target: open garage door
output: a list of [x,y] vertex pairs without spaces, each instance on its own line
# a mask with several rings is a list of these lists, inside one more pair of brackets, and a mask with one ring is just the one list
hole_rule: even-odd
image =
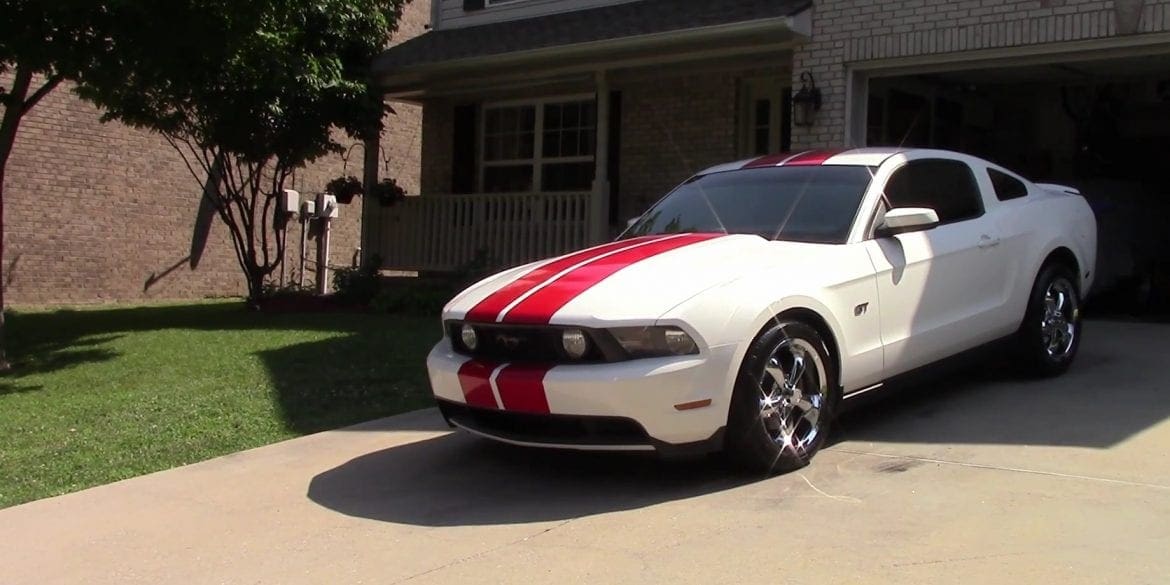
[[869,146],[899,145],[944,148],[971,153],[1006,166],[1036,181],[1075,185],[1089,199],[1098,216],[1100,243],[1097,284],[1090,307],[1097,313],[1120,313],[1160,319],[1170,315],[1170,50],[1165,55],[1123,59],[1068,61],[1015,67],[1005,66],[870,78],[865,133]]

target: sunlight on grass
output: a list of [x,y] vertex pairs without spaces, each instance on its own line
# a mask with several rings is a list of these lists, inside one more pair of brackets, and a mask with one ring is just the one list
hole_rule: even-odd
[[268,315],[245,312],[237,302],[165,306],[104,308],[72,311],[20,312],[10,316],[10,348],[16,370],[0,379],[0,507],[72,491],[298,436],[428,406],[430,402],[424,365],[425,354],[440,335],[437,318],[357,314]]

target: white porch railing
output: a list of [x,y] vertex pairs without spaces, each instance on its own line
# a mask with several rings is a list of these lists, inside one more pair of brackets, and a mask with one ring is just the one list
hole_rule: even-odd
[[513,266],[586,247],[590,241],[589,216],[592,193],[583,193],[435,195],[410,197],[383,211],[381,230],[381,252],[384,268],[396,270],[447,271],[456,270],[471,263],[482,252],[492,267]]

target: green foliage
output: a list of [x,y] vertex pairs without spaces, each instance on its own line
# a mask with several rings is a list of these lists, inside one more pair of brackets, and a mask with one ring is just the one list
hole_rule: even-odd
[[341,268],[333,270],[333,284],[336,298],[344,303],[358,305],[366,305],[380,292],[380,278],[376,263],[358,268]]
[[391,206],[404,199],[406,194],[405,189],[398,185],[396,181],[392,178],[385,178],[375,186],[374,191],[375,198],[384,206]]
[[18,312],[12,317],[15,372],[0,376],[0,508],[214,457],[306,434],[433,405],[426,379],[425,356],[442,334],[434,319],[357,313],[311,313],[271,314],[244,311],[238,301],[180,305],[100,307],[72,311]]
[[370,303],[370,309],[376,313],[404,314],[421,317],[428,316],[438,317],[446,303],[450,301],[458,291],[448,283],[429,283],[391,286],[378,293]]
[[284,284],[280,284],[271,282],[265,284],[263,288],[263,298],[269,298],[315,296],[315,291],[312,286],[302,286],[296,282],[292,281]]
[[116,33],[107,36],[101,58],[81,72],[78,93],[104,110],[104,118],[160,133],[182,156],[227,229],[253,301],[264,294],[264,281],[284,262],[286,243],[280,220],[274,213],[275,200],[295,171],[324,156],[345,151],[340,141],[368,140],[380,134],[384,115],[389,111],[379,94],[369,89],[372,61],[385,47],[407,0],[316,0],[310,3],[285,0],[121,0],[109,4],[104,16],[117,23]]
[[362,183],[357,177],[351,176],[336,177],[328,183],[325,188],[326,192],[334,194],[341,203],[350,203],[354,197],[362,195],[364,188]]
[[[91,66],[103,54],[104,40],[110,33],[110,25],[117,24],[107,19],[108,11],[106,5],[90,0],[0,0],[0,74],[15,70],[47,77],[75,78],[82,71]],[[0,86],[0,104],[7,105],[8,90]]]
[[109,17],[118,22],[119,32],[109,38],[105,57],[83,74],[81,94],[106,110],[105,117],[216,149],[254,163],[276,158],[293,168],[342,148],[330,131],[333,127],[358,140],[377,136],[385,107],[380,96],[369,91],[370,65],[395,30],[406,0],[316,0],[312,2],[281,0],[168,0],[122,0],[109,6]]

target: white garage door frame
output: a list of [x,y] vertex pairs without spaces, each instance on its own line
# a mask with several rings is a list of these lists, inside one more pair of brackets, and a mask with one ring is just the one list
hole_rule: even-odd
[[846,102],[843,144],[847,147],[865,147],[868,108],[869,79],[968,70],[1050,64],[1054,63],[1139,57],[1164,54],[1170,54],[1170,33],[1155,33],[1129,36],[1059,43],[1053,43],[907,57],[850,63],[846,65]]

